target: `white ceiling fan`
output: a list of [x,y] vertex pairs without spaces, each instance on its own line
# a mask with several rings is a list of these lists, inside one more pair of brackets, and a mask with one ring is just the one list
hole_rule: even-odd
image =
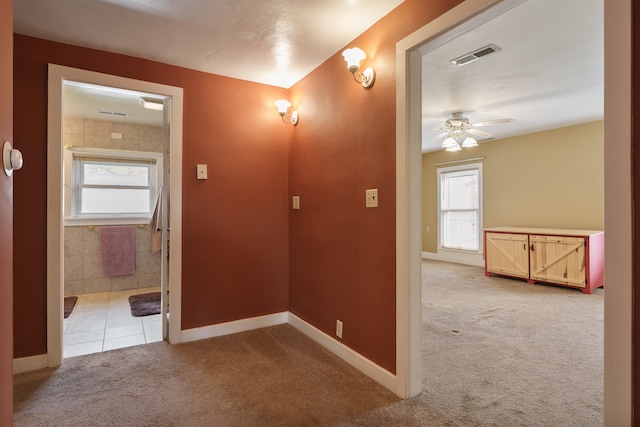
[[492,137],[490,133],[480,130],[474,128],[478,127],[509,123],[515,120],[511,118],[507,118],[475,123],[470,123],[468,118],[463,116],[463,112],[453,112],[452,117],[445,122],[444,132],[434,137],[431,141],[436,141],[441,138],[447,136],[443,142],[442,147],[449,151],[458,151],[462,148],[472,147],[478,145],[477,140],[472,135],[483,138],[487,138]]

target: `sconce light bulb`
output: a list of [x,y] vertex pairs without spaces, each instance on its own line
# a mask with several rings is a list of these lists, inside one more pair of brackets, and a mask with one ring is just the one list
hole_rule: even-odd
[[355,47],[351,48],[345,50],[342,54],[344,58],[347,63],[347,67],[350,73],[354,73],[358,71],[360,65],[360,61],[366,58],[365,52],[359,48]]
[[275,105],[276,105],[278,109],[278,113],[282,116],[284,116],[291,105],[291,103],[286,100],[283,99],[275,101]]

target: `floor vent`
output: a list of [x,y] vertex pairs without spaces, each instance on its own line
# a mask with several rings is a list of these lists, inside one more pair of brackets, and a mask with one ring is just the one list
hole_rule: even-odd
[[481,58],[482,57],[501,50],[501,48],[493,44],[491,44],[451,60],[451,62],[459,66],[465,65]]

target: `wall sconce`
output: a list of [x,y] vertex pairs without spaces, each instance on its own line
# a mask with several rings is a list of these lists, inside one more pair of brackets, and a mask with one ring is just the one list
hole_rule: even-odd
[[293,125],[297,125],[299,117],[298,112],[294,110],[291,114],[287,114],[287,111],[291,104],[288,100],[276,100],[275,104],[278,109],[278,114],[282,117],[283,122],[287,123],[291,123]]
[[[360,65],[360,61],[366,58],[366,55],[364,51],[356,47],[347,49],[342,54],[347,64],[348,71],[352,73],[354,80],[366,88],[370,87],[374,83],[375,77],[375,71],[370,67],[366,68],[363,72],[359,72]],[[360,80],[357,80],[359,76]]]

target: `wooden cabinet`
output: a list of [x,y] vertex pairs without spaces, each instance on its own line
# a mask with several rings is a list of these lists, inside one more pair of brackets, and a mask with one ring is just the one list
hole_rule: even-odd
[[529,261],[528,238],[528,234],[499,233],[485,232],[485,261],[486,271],[493,273],[510,276],[524,278],[529,278]]
[[485,228],[485,272],[487,276],[493,274],[527,279],[528,283],[541,282],[579,288],[585,293],[591,294],[593,290],[603,285],[604,255],[604,235],[603,231],[583,230],[527,228],[514,227]]

